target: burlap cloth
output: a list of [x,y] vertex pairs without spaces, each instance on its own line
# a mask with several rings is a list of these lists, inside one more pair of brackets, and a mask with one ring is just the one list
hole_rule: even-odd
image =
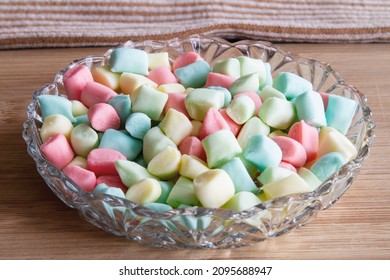
[[382,0],[272,0],[216,0],[165,0],[95,0],[91,1],[75,0],[0,0],[0,49],[51,47],[110,46],[129,40],[140,40],[151,39],[162,40],[198,34],[204,34],[223,37],[229,39],[251,38],[279,42],[390,42],[390,1]]

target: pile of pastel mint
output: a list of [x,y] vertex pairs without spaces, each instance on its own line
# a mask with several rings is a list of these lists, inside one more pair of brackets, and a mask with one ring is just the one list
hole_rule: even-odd
[[40,95],[38,100],[43,122],[40,132],[43,143],[40,148],[45,157],[86,192],[97,192],[124,198],[158,211],[194,206],[243,210],[270,199],[290,194],[313,191],[325,180],[357,155],[357,150],[345,135],[350,126],[357,107],[357,102],[342,96],[313,91],[313,84],[293,73],[281,72],[272,78],[270,64],[258,59],[242,56],[223,59],[211,66],[195,52],[184,53],[171,62],[166,52],[148,53],[142,50],[129,48],[117,48],[111,52],[107,66],[94,65],[91,69],[83,65],[74,65],[63,75],[63,83],[67,97],[52,95]]

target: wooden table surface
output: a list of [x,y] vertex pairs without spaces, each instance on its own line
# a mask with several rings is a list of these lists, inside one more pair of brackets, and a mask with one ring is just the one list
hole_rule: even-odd
[[342,73],[347,83],[352,84],[367,95],[377,127],[375,132],[376,138],[370,157],[366,161],[360,174],[346,194],[331,208],[322,212],[309,224],[281,237],[271,239],[252,246],[237,249],[215,250],[167,250],[153,248],[106,233],[81,219],[76,210],[68,208],[51,192],[37,172],[33,161],[26,152],[26,146],[21,136],[22,125],[26,117],[26,107],[30,101],[34,90],[53,80],[53,74],[73,60],[89,54],[102,55],[106,48],[45,49],[0,51],[0,259],[390,259],[390,147],[390,44],[285,44],[284,47],[299,55],[313,58],[330,63],[334,69]]

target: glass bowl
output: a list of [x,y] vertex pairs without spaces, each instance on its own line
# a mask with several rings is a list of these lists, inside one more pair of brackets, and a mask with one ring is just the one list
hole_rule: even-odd
[[35,162],[39,173],[54,193],[68,206],[76,209],[85,220],[102,229],[115,235],[125,237],[152,246],[170,248],[225,248],[240,247],[282,235],[307,223],[320,211],[329,208],[347,191],[358,174],[374,140],[373,130],[375,125],[371,117],[371,111],[367,105],[366,97],[355,88],[344,83],[343,79],[329,65],[312,59],[297,57],[285,50],[268,42],[247,40],[231,43],[222,39],[196,36],[194,37],[161,41],[127,42],[117,47],[129,47],[142,49],[148,52],[168,52],[171,60],[188,51],[198,52],[211,66],[217,61],[225,58],[243,55],[260,59],[271,64],[273,76],[282,71],[293,72],[310,81],[316,91],[341,95],[357,101],[359,105],[347,135],[358,151],[358,155],[312,192],[290,195],[267,201],[240,212],[227,210],[196,207],[157,212],[128,200],[113,196],[85,192],[76,184],[44,157],[39,148],[42,143],[39,132],[42,122],[37,97],[41,95],[57,95],[66,96],[62,81],[64,73],[70,68],[80,64],[88,66],[107,64],[112,48],[101,57],[91,56],[76,60],[57,73],[53,82],[46,85],[34,93],[32,102],[28,107],[27,114],[28,118],[23,127],[23,137],[27,145],[27,151]]

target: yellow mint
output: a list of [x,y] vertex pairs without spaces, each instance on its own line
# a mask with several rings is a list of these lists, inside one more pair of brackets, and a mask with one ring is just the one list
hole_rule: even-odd
[[317,158],[321,157],[321,156],[331,152],[338,152],[342,154],[346,159],[348,161],[352,160],[357,154],[357,149],[347,137],[336,129],[331,127],[324,127],[320,129],[319,138],[319,145]]
[[160,197],[161,193],[162,193],[160,184],[156,179],[150,178],[145,178],[130,187],[126,193],[126,199],[130,200],[139,204],[149,203],[154,202]]
[[88,113],[88,109],[84,104],[77,100],[73,100],[71,101],[72,107],[72,114],[75,118],[76,117],[83,115],[86,115]]
[[162,180],[168,180],[173,178],[179,173],[179,169],[180,165],[181,155],[177,148],[171,146],[167,146],[167,147],[156,155],[149,163],[147,169],[150,173],[158,177]]
[[172,108],[170,108],[160,123],[160,127],[167,137],[173,141],[178,146],[182,140],[187,137],[191,135],[193,128],[191,121],[182,113]]
[[184,89],[186,90],[182,93],[188,94],[187,95],[194,90],[194,88],[188,87]]
[[170,83],[168,84],[163,84],[158,86],[157,89],[159,91],[166,93],[184,93],[186,89],[185,88],[184,86],[178,83]]
[[44,143],[49,137],[56,135],[54,134],[60,133],[64,135],[69,142],[71,134],[71,133],[73,129],[73,126],[71,122],[68,118],[63,115],[59,114],[54,114],[46,117],[43,123],[40,131],[40,135]]
[[86,158],[90,152],[94,149],[98,147],[99,141],[97,132],[88,125],[82,123],[73,128],[73,129],[71,133],[70,141],[75,154]]
[[142,85],[147,85],[153,88],[157,88],[157,84],[144,76],[138,74],[130,73],[125,72],[121,74],[119,81],[120,88],[122,93],[129,94],[131,98],[132,103],[133,102],[135,98],[134,99],[132,95],[135,90]]
[[184,153],[181,157],[181,162],[179,172],[179,174],[188,178],[193,179],[197,176],[209,170],[205,162],[196,157],[185,154]]
[[208,171],[201,174],[194,178],[193,182],[194,186],[194,191],[196,196],[204,207],[216,208],[220,207],[230,200],[233,196],[235,192],[235,188],[233,183],[230,177],[224,170],[220,169],[212,169]]
[[296,193],[309,192],[313,189],[308,185],[306,181],[297,174],[293,173],[282,179],[270,182],[263,186],[262,189],[264,192],[266,199],[271,199],[286,195],[294,194]]
[[169,54],[166,52],[160,52],[156,53],[148,53],[148,68],[149,70],[153,70],[155,68],[163,66],[164,67],[171,67],[169,61]]
[[270,133],[269,133],[268,137],[273,138],[273,137],[282,136],[288,136],[288,134],[287,133],[283,131],[278,129],[279,130],[275,130]]
[[199,136],[200,129],[202,125],[202,122],[197,120],[191,120],[191,121],[193,128],[191,134],[191,136]]
[[87,169],[88,169],[87,166],[87,159],[85,158],[80,156],[76,156],[68,165],[76,165],[82,168]]
[[106,66],[98,66],[93,68],[91,72],[93,77],[94,81],[104,85],[116,91],[119,87],[119,80],[121,75],[118,73],[111,72],[109,68]]

